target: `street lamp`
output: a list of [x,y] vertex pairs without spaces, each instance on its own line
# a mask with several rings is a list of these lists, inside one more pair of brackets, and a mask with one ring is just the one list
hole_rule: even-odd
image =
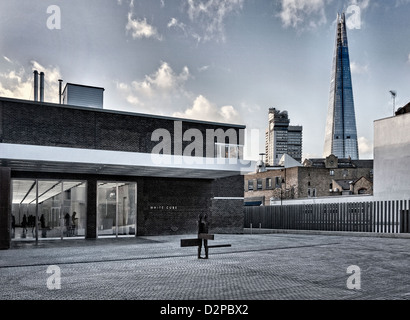
[[391,96],[392,94],[393,104],[393,116],[395,116],[395,113],[396,109],[395,111],[396,107],[395,109],[396,100],[397,92],[392,90],[390,90]]
[[285,179],[281,179],[281,205],[282,207],[283,199],[283,186],[285,183],[285,190],[286,188]]

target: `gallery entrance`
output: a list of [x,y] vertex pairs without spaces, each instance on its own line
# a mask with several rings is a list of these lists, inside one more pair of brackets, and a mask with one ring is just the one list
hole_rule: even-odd
[[11,233],[12,240],[27,241],[33,241],[49,239],[80,238],[85,238],[86,218],[86,212],[87,208],[86,199],[86,189],[87,183],[83,181],[24,179],[12,179],[12,209],[11,224],[12,228]]
[[99,181],[97,184],[97,231],[98,237],[111,236],[117,237],[126,236],[136,236],[137,206],[137,184],[134,182],[109,182]]

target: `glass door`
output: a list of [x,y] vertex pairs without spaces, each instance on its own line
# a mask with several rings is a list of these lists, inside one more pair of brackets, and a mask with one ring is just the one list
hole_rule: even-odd
[[137,198],[137,184],[128,182],[98,182],[97,197],[98,236],[129,236],[136,235]]

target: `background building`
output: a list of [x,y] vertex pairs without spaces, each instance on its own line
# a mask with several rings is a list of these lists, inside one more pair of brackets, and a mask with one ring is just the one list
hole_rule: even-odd
[[278,165],[283,155],[287,154],[299,162],[302,162],[302,134],[303,128],[300,126],[290,126],[290,121],[287,111],[281,111],[274,108],[269,108],[269,125],[266,131],[265,140],[266,164],[272,166]]
[[[270,205],[276,204],[284,200],[288,200],[329,197],[360,195],[373,195],[373,160],[363,160],[339,159],[335,156],[331,155],[325,159],[306,159],[303,165],[298,165],[294,162],[289,161],[281,163],[281,166],[266,168],[267,170],[263,172],[249,174],[245,175],[244,183],[245,203]],[[282,160],[287,157],[285,155]]]
[[354,160],[359,159],[358,142],[352,84],[348,43],[345,15],[337,16],[337,32],[333,63],[330,93],[328,113],[325,136],[324,152],[323,156],[326,157],[332,154],[340,158],[350,158]]
[[374,142],[375,170],[375,177],[374,181],[375,191],[375,198],[394,200],[406,200],[410,199],[410,172],[409,168],[410,158],[410,136],[409,132],[410,124],[410,103],[396,111],[397,116],[378,120],[374,122],[375,134]]

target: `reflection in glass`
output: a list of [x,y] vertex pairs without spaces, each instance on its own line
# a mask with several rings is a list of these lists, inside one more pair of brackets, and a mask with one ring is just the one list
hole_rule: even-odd
[[117,183],[107,182],[99,182],[97,191],[98,205],[98,236],[114,236],[136,235],[136,225],[137,199],[136,195],[137,187],[136,183],[125,183],[121,182]]
[[[12,204],[12,238],[30,240],[50,238],[59,238],[79,236],[85,236],[86,204],[86,183],[80,181],[36,180],[19,180],[15,179],[12,183],[13,194]],[[65,225],[64,215],[67,213],[71,218],[67,225]],[[75,211],[74,220],[72,217]]]

